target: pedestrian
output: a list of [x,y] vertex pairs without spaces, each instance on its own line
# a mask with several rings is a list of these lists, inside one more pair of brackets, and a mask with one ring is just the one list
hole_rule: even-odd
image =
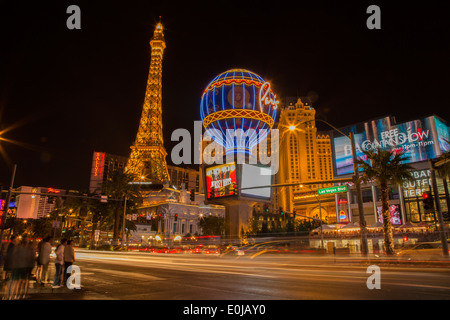
[[12,266],[12,282],[10,294],[9,299],[17,300],[23,298],[25,291],[27,280],[27,275],[29,259],[28,240],[23,237],[19,244],[15,246],[12,257],[11,268]]
[[48,269],[50,261],[50,257],[52,249],[51,243],[52,237],[48,236],[41,241],[40,244],[38,252],[38,256],[37,261],[39,269],[36,275],[36,279],[37,283],[43,286],[47,282],[48,278]]
[[3,278],[5,285],[6,290],[5,294],[3,298],[6,299],[11,299],[12,297],[13,282],[12,280],[13,260],[15,249],[18,244],[18,239],[15,235],[11,235],[10,240],[3,258]]
[[68,240],[67,242],[67,246],[65,247],[64,254],[64,282],[65,284],[68,278],[67,271],[67,270],[73,263],[75,260],[75,256],[74,249],[72,245],[73,244],[73,240]]
[[33,270],[36,264],[37,255],[36,246],[34,242],[30,240],[26,242],[25,249],[25,278],[22,284],[21,293],[20,298],[25,299],[29,297],[28,294],[29,285]]
[[40,253],[44,240],[42,240],[38,243],[36,253],[37,253],[36,264],[36,269],[35,273],[36,283],[40,284],[41,270],[42,272],[42,266],[40,262]]
[[55,250],[55,256],[56,254],[55,263],[55,275],[53,284],[52,288],[58,288],[62,286],[61,280],[62,282],[62,280],[61,276],[63,271],[64,263],[64,254],[65,248],[67,241],[67,239],[62,239],[60,244]]

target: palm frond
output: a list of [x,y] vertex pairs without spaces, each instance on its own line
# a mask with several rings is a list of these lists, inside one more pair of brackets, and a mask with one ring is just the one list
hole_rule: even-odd
[[405,180],[412,181],[413,179],[410,172],[415,169],[405,162],[408,158],[403,151],[395,152],[379,148],[374,151],[363,151],[367,159],[366,161],[357,159],[357,166],[363,170],[363,172],[361,179],[366,182],[374,180],[383,181],[388,181],[393,184],[402,184]]

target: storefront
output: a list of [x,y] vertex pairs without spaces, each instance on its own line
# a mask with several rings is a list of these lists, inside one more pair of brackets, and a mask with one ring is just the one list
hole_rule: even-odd
[[[429,168],[415,170],[411,173],[414,179],[413,181],[404,183],[402,187],[404,195],[404,203],[406,218],[407,220],[415,223],[424,222],[430,222],[434,223],[438,221],[436,210],[429,211],[427,212],[424,208],[422,195],[426,192],[432,192],[431,172]],[[445,220],[448,220],[449,194],[448,181],[437,177],[436,182],[437,182],[440,204]],[[434,199],[437,196],[433,194]]]
[[[389,191],[389,203],[391,214],[391,222],[393,226],[399,226],[409,221],[415,223],[425,222],[432,223],[437,223],[438,219],[436,210],[426,211],[423,205],[423,193],[427,191],[432,193],[434,200],[435,196],[432,189],[431,179],[430,176],[431,172],[427,163],[419,163],[412,166],[418,169],[411,172],[413,179],[412,181],[405,181],[402,186],[390,186]],[[339,193],[335,195],[336,207],[337,223],[346,223],[360,220],[356,196],[356,190],[354,185],[349,183],[347,193]],[[380,188],[375,184],[362,184],[361,189],[364,213],[368,225],[382,220],[381,210],[382,208]],[[437,177],[437,183],[441,208],[444,217],[444,221],[449,222],[448,207],[449,209],[449,181]]]

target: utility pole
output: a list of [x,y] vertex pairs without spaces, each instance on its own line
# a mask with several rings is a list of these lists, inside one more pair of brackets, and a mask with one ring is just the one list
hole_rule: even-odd
[[352,156],[353,160],[354,175],[355,181],[354,181],[356,189],[359,215],[360,233],[361,237],[360,242],[361,240],[361,252],[364,256],[368,254],[367,231],[366,226],[366,222],[363,207],[363,203],[362,199],[359,173],[359,169],[357,163],[356,146],[353,132],[350,132],[349,137],[351,141]]
[[442,246],[442,248],[444,256],[449,257],[448,246],[446,234],[444,226],[444,222],[443,218],[441,205],[440,202],[439,193],[436,180],[435,171],[433,163],[431,159],[429,159],[429,162],[431,177],[433,191],[435,202],[436,209],[437,209],[439,225],[439,229]]
[[124,198],[124,203],[123,216],[122,233],[122,246],[125,246],[126,237],[125,235],[125,231],[126,213],[127,199],[127,195],[125,195]]

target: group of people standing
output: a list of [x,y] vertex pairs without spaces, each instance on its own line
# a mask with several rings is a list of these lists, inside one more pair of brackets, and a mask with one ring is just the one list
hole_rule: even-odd
[[[24,238],[20,239],[12,235],[9,243],[1,244],[0,257],[0,265],[3,265],[2,281],[3,293],[3,299],[11,300],[16,299],[23,299],[28,297],[29,280],[34,276],[38,285],[43,286],[47,283],[51,283],[49,280],[49,265],[51,260],[52,246],[52,237],[47,237],[43,239],[38,243]],[[59,245],[55,248],[55,273],[52,288],[56,288],[63,287],[68,277],[66,272],[68,268],[75,260],[75,255],[72,240],[63,239]]]

